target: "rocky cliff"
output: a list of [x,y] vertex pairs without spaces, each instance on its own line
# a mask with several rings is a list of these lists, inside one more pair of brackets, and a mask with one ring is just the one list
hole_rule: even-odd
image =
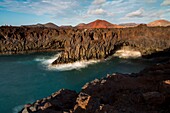
[[29,52],[34,51],[41,51],[56,50],[64,48],[63,42],[64,38],[63,34],[65,34],[65,31],[61,29],[56,29],[40,27],[13,27],[3,26],[5,27],[0,27],[0,54],[12,54]]
[[170,27],[148,27],[145,25],[140,25],[137,27],[122,29],[93,29],[73,30],[68,33],[68,37],[64,44],[65,49],[63,53],[53,62],[53,66],[55,64],[73,62],[79,60],[99,59],[103,59],[108,57],[115,53],[115,51],[123,47],[124,46],[128,46],[134,49],[135,50],[140,51],[143,56],[152,54],[153,53],[164,50],[165,49],[170,48]]
[[80,60],[99,59],[103,59],[108,57],[115,53],[115,51],[125,46],[129,46],[135,50],[140,51],[143,56],[147,55],[170,48],[170,27],[148,27],[145,25],[141,25],[132,28],[114,29],[77,29],[73,28],[67,29],[61,29],[63,28],[56,29],[40,27],[0,27],[0,54],[12,54],[28,52],[35,51],[46,51],[59,50],[61,49],[65,51],[53,62],[53,65],[60,63],[65,63],[72,62]]
[[87,83],[83,86],[81,91],[78,94],[74,91],[62,89],[48,97],[43,99],[39,100],[32,104],[26,104],[20,113],[170,113],[170,74],[170,62],[163,62],[165,63],[155,65],[149,68],[144,69],[144,70],[137,74],[117,74],[107,75],[107,77],[100,79],[95,79],[94,81]]

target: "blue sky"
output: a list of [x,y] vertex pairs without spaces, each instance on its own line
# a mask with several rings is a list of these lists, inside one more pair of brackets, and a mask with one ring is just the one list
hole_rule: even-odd
[[170,21],[170,0],[0,0],[0,25],[24,25],[42,23],[52,22],[58,25],[76,25],[80,23],[87,23],[93,21],[97,19],[103,19],[115,24],[131,22],[142,23],[146,23],[159,19],[165,19]]

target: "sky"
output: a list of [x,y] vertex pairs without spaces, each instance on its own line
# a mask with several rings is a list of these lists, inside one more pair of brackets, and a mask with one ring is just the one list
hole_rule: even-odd
[[108,21],[115,24],[126,23],[147,23],[156,20],[161,19],[165,19],[170,21],[170,0],[0,0],[0,25],[12,25],[16,26],[23,25],[27,25],[40,23],[44,24],[45,23],[51,22],[56,24],[57,25],[70,25],[74,26],[80,23],[88,23],[97,19],[107,20]]

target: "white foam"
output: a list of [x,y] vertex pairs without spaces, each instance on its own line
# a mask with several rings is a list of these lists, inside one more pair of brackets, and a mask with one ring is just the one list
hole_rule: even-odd
[[73,69],[80,70],[82,68],[84,68],[88,66],[89,65],[99,62],[99,60],[88,60],[78,61],[73,63],[61,64],[55,65],[51,65],[53,61],[54,62],[59,56],[60,54],[61,53],[57,54],[49,58],[45,57],[40,57],[35,59],[35,61],[40,62],[41,62],[41,63],[47,70],[58,71],[62,71],[75,70]]
[[55,61],[58,57],[59,57],[60,53],[57,54],[49,58],[45,57],[40,57],[35,59],[35,61],[40,62],[43,64],[48,65]]
[[141,53],[139,51],[131,50],[122,49],[117,51],[115,51],[117,52],[113,55],[118,57],[121,58],[136,58],[141,57]]
[[89,65],[94,64],[100,61],[98,60],[92,60],[86,61],[88,60],[84,60],[82,61],[77,61],[73,63],[62,64],[54,65],[50,65],[48,66],[48,70],[64,71],[72,70],[76,69],[74,70],[81,70],[79,69],[84,68],[88,66]]

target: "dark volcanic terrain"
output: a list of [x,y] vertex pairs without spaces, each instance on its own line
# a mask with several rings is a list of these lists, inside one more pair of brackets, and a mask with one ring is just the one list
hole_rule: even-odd
[[164,50],[170,48],[170,27],[148,27],[145,25],[138,25],[140,26],[130,28],[108,29],[75,29],[77,28],[64,29],[60,28],[56,29],[40,27],[0,27],[0,54],[13,54],[29,52],[48,51],[54,51],[63,50],[63,52],[60,56],[53,64],[64,63],[72,62],[80,60],[99,59],[103,59],[108,57],[112,55],[116,50],[120,49],[125,46],[129,46],[135,50],[140,51],[143,56],[147,55]]
[[64,45],[63,44],[63,40],[61,35],[63,35],[65,31],[64,31],[60,29],[56,29],[40,27],[10,27],[6,26],[4,27],[0,27],[0,54],[13,54],[30,52],[45,51],[49,51],[54,50],[63,49]]
[[170,48],[170,27],[148,27],[145,25],[139,25],[139,26],[131,28],[115,29],[89,29],[77,30],[73,29],[67,33],[69,37],[65,40],[64,47],[64,51],[59,57],[57,60],[52,63],[54,64],[65,63],[74,62],[79,60],[100,59],[104,59],[110,56],[115,53],[115,51],[120,49],[125,46],[129,46],[128,47],[141,52],[142,55],[145,56]]
[[[46,98],[37,101],[31,104],[26,104],[20,113],[170,113],[170,50],[170,27],[149,27],[145,24],[141,24],[136,27],[126,28],[111,28],[99,29],[85,28],[79,29],[70,27],[64,28],[58,28],[40,27],[42,26],[34,27],[26,26],[18,27],[6,26],[0,27],[0,54],[13,54],[43,51],[55,51],[62,50],[62,52],[58,59],[56,59],[51,65],[57,65],[57,64],[74,62],[79,60],[102,59],[108,58],[108,57],[113,55],[116,51],[122,48],[127,47],[140,52],[143,57],[148,58],[154,58],[159,63],[144,70],[137,74],[113,74],[99,80],[97,79],[84,85],[79,93],[65,89],[60,90]],[[80,25],[84,27],[84,24]]]
[[108,76],[99,80],[95,78],[95,80],[85,84],[82,89],[78,94],[74,91],[69,90],[65,89],[60,90],[57,92],[46,98],[39,100],[32,104],[27,104],[20,113],[170,113],[170,61],[162,64],[158,64],[144,70],[137,74],[118,74],[106,75]]

